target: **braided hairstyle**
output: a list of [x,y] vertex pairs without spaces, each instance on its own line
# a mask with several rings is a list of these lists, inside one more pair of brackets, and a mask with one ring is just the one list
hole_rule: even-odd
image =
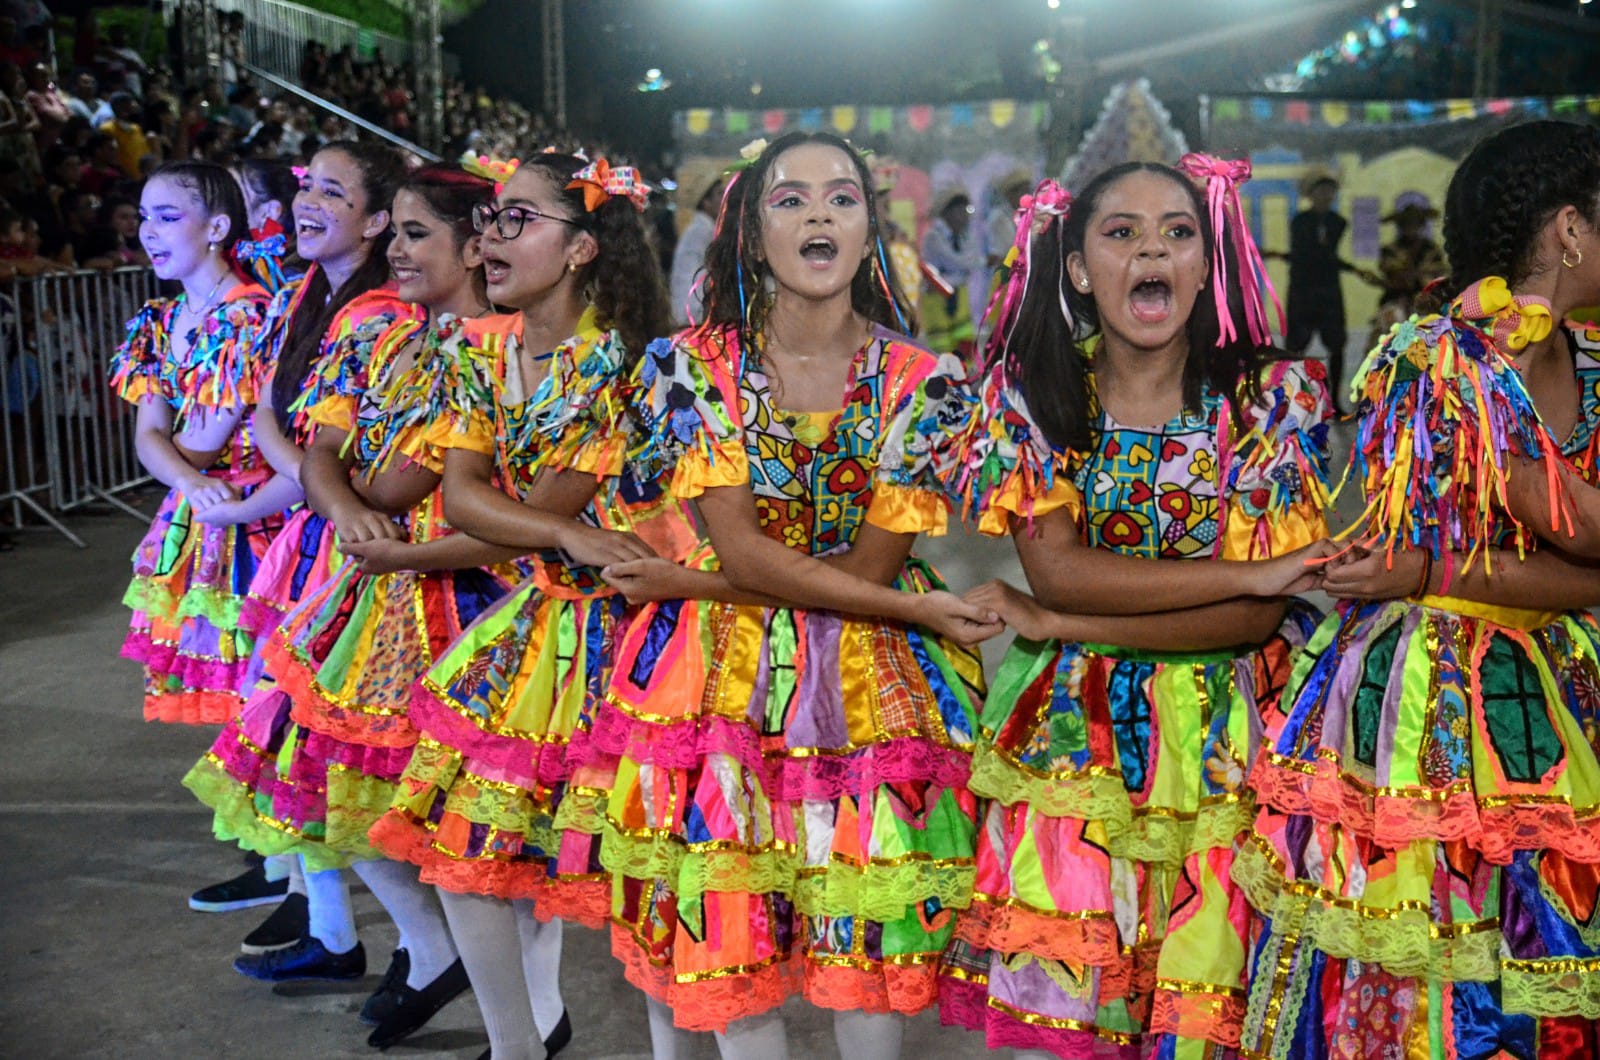
[[666,334],[670,328],[669,299],[658,258],[652,249],[638,209],[626,195],[610,195],[592,211],[587,208],[582,187],[568,188],[575,175],[589,164],[573,154],[550,153],[536,155],[520,164],[519,171],[533,169],[546,178],[573,221],[596,239],[598,253],[576,276],[581,285],[592,291],[598,326],[616,330],[623,341],[627,366],[631,369],[652,339]]
[[[1105,193],[1121,179],[1137,171],[1157,174],[1178,183],[1190,197],[1209,262],[1218,241],[1201,193],[1185,173],[1160,163],[1128,162],[1101,172],[1075,196],[1067,218],[1053,218],[1045,229],[1033,236],[1026,293],[1010,328],[998,328],[990,346],[989,364],[1001,361],[1006,378],[1019,388],[1036,423],[1055,448],[1085,451],[1092,445],[1086,341],[1102,330],[1094,295],[1078,290],[1066,277],[1065,261],[1072,252],[1084,252],[1087,230]],[[1225,345],[1217,346],[1222,330],[1212,290],[1217,272],[1210,271],[1184,327],[1189,347],[1182,383],[1184,408],[1197,411],[1207,387],[1228,395],[1237,422],[1244,407],[1260,400],[1259,365],[1278,351],[1257,347],[1243,328]],[[1235,282],[1227,291],[1229,310],[1234,319],[1243,319],[1243,292]],[[1240,275],[1231,240],[1220,241],[1230,277]],[[1061,310],[1063,298],[1073,318],[1070,322]]]
[[872,250],[859,266],[851,282],[851,305],[856,314],[897,333],[915,331],[916,323],[912,305],[888,268],[874,181],[863,156],[846,140],[827,132],[790,132],[768,145],[756,161],[732,180],[726,191],[714,235],[708,247],[704,263],[704,320],[699,327],[717,330],[736,328],[742,349],[756,350],[764,315],[760,308],[770,270],[761,253],[761,198],[773,164],[786,150],[811,143],[837,148],[848,156],[858,176],[867,212]]
[[225,167],[210,162],[186,161],[165,162],[153,171],[147,180],[167,179],[194,193],[209,216],[225,216],[230,220],[227,232],[217,245],[217,250],[227,257],[239,241],[249,237],[249,226],[243,197],[238,185]]
[[1563,206],[1573,205],[1591,222],[1600,223],[1600,127],[1561,121],[1542,120],[1516,125],[1493,134],[1476,145],[1454,172],[1446,195],[1443,224],[1444,251],[1452,269],[1445,281],[1419,298],[1418,312],[1436,312],[1470,285],[1488,276],[1502,276],[1513,289],[1527,278],[1550,267],[1550,263],[1537,260],[1537,234]]
[[[311,269],[303,282],[307,288],[289,325],[274,371],[271,392],[275,415],[283,432],[290,433],[292,417],[289,409],[301,391],[321,349],[323,337],[339,311],[359,295],[383,286],[390,276],[385,252],[393,235],[387,226],[367,243],[365,260],[337,290],[333,290],[324,269]],[[341,142],[322,148],[318,153],[341,151],[357,166],[368,216],[391,208],[394,195],[409,172],[404,157],[388,146],[364,142]]]

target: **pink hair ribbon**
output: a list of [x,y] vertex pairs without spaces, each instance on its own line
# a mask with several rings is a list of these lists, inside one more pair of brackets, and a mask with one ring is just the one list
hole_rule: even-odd
[[[1069,215],[1072,199],[1070,192],[1054,180],[1046,179],[1037,186],[1034,192],[1021,198],[1014,216],[1016,231],[1012,248],[1007,254],[1005,263],[1010,269],[1007,283],[992,296],[984,314],[984,320],[999,309],[991,342],[1003,343],[1007,338],[1024,298],[1031,268],[1030,249],[1035,230],[1042,231],[1051,223],[1058,223]],[[1063,293],[1060,298],[1061,309],[1070,329],[1074,321]]]
[[1280,333],[1285,329],[1284,313],[1259,251],[1245,222],[1238,186],[1250,179],[1252,170],[1248,160],[1226,160],[1199,153],[1189,153],[1178,162],[1178,169],[1197,181],[1203,183],[1214,241],[1212,287],[1219,320],[1218,346],[1224,346],[1238,335],[1238,326],[1228,308],[1228,282],[1224,238],[1232,242],[1241,275],[1239,279],[1249,336],[1259,346],[1271,345],[1272,339],[1264,297],[1269,295],[1278,316]]
[[600,157],[576,173],[566,188],[582,190],[586,210],[592,212],[610,198],[619,195],[626,196],[640,213],[646,209],[651,188],[640,176],[636,168],[625,166],[612,168],[606,159]]

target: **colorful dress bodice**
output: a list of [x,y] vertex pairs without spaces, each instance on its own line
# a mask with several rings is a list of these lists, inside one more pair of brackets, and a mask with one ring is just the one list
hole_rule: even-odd
[[[149,396],[158,396],[173,410],[172,434],[182,434],[195,414],[202,411],[231,411],[256,403],[260,371],[253,358],[254,339],[265,318],[268,296],[256,284],[236,284],[196,328],[186,354],[174,354],[171,331],[187,297],[151,300],[128,322],[128,335],[112,358],[111,385],[121,398],[135,404]],[[251,421],[246,415],[216,465],[240,470],[260,467],[264,462],[255,445]]]
[[[657,462],[675,465],[674,492],[694,496],[708,487],[749,483],[764,533],[788,547],[823,556],[847,550],[865,522],[896,532],[942,532],[947,508],[934,467],[936,452],[965,426],[972,400],[960,382],[964,369],[954,356],[938,357],[894,334],[877,328],[854,357],[845,391],[845,405],[836,413],[787,413],[774,406],[768,378],[751,357],[739,380],[737,341],[731,333],[683,333],[675,340],[656,340],[648,349],[642,378],[649,391],[650,417],[655,427],[650,447]],[[737,422],[725,396],[737,393]]]

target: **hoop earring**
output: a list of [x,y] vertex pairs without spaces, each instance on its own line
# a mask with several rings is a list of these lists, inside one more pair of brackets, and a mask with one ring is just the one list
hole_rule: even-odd
[[1577,261],[1569,261],[1568,258],[1569,251],[1564,250],[1562,256],[1561,261],[1564,267],[1571,269],[1582,263],[1583,259],[1581,248],[1576,251],[1577,257]]

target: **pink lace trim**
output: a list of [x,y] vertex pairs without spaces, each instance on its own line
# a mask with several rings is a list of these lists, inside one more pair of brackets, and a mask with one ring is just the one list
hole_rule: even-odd
[[941,1025],[959,1027],[972,1031],[984,1031],[987,1020],[987,990],[985,986],[970,981],[941,978],[939,985],[939,1012]]
[[614,706],[607,706],[598,717],[591,743],[607,753],[666,768],[688,770],[699,767],[708,755],[725,754],[761,777],[769,798],[782,801],[827,800],[863,795],[891,783],[930,782],[939,787],[965,788],[971,773],[970,753],[937,746],[921,737],[902,737],[875,744],[845,755],[789,756],[777,748],[770,758],[762,754],[761,740],[748,725],[721,717],[708,717],[668,727],[633,719]]
[[205,659],[181,652],[176,646],[154,642],[144,631],[134,630],[127,635],[121,650],[121,656],[144,665],[156,674],[177,678],[187,688],[205,690],[233,690],[237,688],[241,676],[248,664],[247,658],[229,662],[218,659]]
[[1089,1031],[1038,1026],[1022,1022],[998,1010],[986,1007],[985,1042],[991,1050],[1004,1047],[1021,1050],[1047,1051],[1066,1060],[1138,1060],[1142,1050],[1138,1043],[1119,1044],[1101,1038]]
[[409,716],[412,725],[431,739],[456,751],[472,762],[475,772],[493,771],[498,779],[530,789],[540,785],[550,786],[568,779],[571,773],[565,744],[543,744],[538,741],[486,731],[441,700],[420,679],[413,687]]
[[1263,754],[1250,775],[1258,802],[1284,812],[1336,823],[1389,849],[1401,848],[1413,840],[1466,841],[1492,863],[1509,864],[1518,850],[1552,849],[1581,862],[1600,861],[1600,814],[1579,820],[1568,803],[1481,806],[1472,791],[1460,791],[1440,800],[1373,795],[1344,780],[1336,763],[1318,759],[1308,773],[1276,763]]
[[253,596],[245,596],[241,602],[238,628],[258,640],[267,636],[280,624],[287,611]]

